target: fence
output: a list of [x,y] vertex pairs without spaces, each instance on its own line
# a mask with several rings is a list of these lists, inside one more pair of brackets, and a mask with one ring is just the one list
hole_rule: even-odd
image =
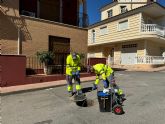
[[137,57],[137,64],[165,64],[165,57],[159,56],[139,56],[141,57]]
[[[53,74],[64,74],[65,72],[66,62],[66,58],[68,54],[63,54],[57,53],[59,54],[55,54],[55,56],[54,61],[52,65],[49,65],[49,66],[51,69]],[[26,61],[27,75],[29,75],[39,73],[43,73],[44,65],[45,64],[41,64],[39,60],[36,56],[32,57],[25,57],[27,58]],[[86,71],[86,58],[82,58],[81,61],[81,67],[82,69],[80,70],[85,71]]]

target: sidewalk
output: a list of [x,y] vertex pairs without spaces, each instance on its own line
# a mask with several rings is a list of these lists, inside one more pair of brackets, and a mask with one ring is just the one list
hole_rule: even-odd
[[[5,87],[1,87],[0,90],[0,94],[6,94],[19,92],[26,91],[41,89],[55,87],[66,85],[66,80],[58,80],[60,81],[56,81],[46,82],[33,84],[23,85],[15,86]],[[81,82],[83,83],[88,81],[92,81],[95,80],[95,76],[90,76],[92,77],[85,77],[81,78]]]
[[151,72],[165,71],[165,65],[163,66],[151,68],[149,67],[145,67],[144,65],[144,68],[137,66],[132,65],[134,66],[132,66],[128,65],[130,66],[122,65],[123,66],[114,65],[113,68],[114,70],[118,70],[129,71],[138,71]]

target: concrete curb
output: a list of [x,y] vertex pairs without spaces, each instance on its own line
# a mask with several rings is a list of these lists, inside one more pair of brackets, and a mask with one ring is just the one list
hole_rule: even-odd
[[[66,85],[66,80],[58,80],[60,81],[55,81],[40,83],[33,84],[23,85],[16,86],[6,87],[1,87],[0,90],[0,94],[2,95],[6,95],[16,93],[18,93],[32,91],[45,89],[50,88],[64,86]],[[95,76],[90,76],[92,77],[87,77],[81,78],[81,82],[84,83],[89,81],[93,81],[95,80]]]

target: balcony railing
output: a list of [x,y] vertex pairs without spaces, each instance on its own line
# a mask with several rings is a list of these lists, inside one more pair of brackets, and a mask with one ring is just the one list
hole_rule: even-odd
[[160,26],[156,24],[142,24],[141,31],[145,33],[154,33],[160,36],[165,37],[165,27]]
[[139,56],[141,57],[137,57],[137,64],[165,64],[165,57],[159,56]]

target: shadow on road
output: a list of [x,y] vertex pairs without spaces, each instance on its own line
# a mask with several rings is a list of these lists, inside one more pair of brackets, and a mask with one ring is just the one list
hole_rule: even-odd
[[87,88],[83,88],[82,91],[84,93],[91,92],[92,91],[92,87],[85,87]]

